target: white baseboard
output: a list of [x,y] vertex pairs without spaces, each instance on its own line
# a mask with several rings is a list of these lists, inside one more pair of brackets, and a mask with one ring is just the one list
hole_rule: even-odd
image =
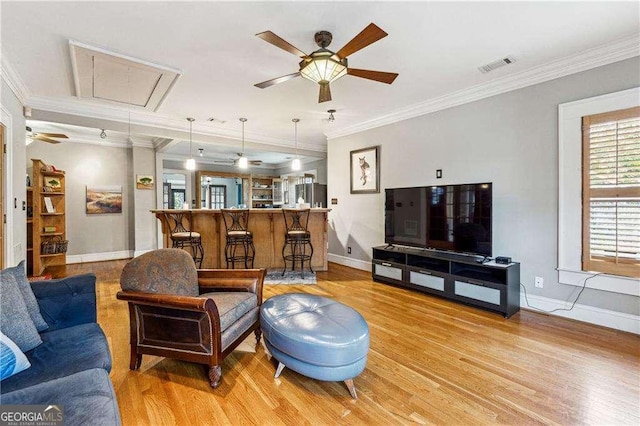
[[365,261],[346,257],[329,253],[327,257],[328,261],[332,262],[357,269],[367,271],[371,271],[372,267],[371,261]]
[[152,249],[148,250],[138,250],[134,251],[134,253],[133,257],[137,257],[148,252],[153,251]]
[[130,250],[123,251],[96,253],[73,255],[67,255],[66,259],[66,263],[69,264],[85,263],[94,262],[114,260],[125,259],[133,257],[134,252]]
[[[603,326],[619,330],[636,334],[640,334],[640,316],[633,315],[580,304],[576,304],[571,311],[557,311],[549,314],[589,323]],[[550,311],[554,309],[561,308],[569,309],[572,303],[534,295],[527,295],[529,302],[534,306],[529,308],[522,292],[520,304],[522,309],[528,309],[535,311],[534,307],[546,311]],[[371,262],[346,257],[329,253],[328,260],[335,263],[361,270],[371,271]]]
[[[576,304],[571,311],[557,311],[550,314],[598,325],[636,334],[640,334],[640,316],[633,315],[590,306],[584,305]],[[522,309],[529,309],[535,312],[535,308],[546,311],[561,308],[569,309],[572,303],[534,295],[527,295],[528,300],[534,308],[528,307],[523,293],[521,293],[521,299],[520,303]]]

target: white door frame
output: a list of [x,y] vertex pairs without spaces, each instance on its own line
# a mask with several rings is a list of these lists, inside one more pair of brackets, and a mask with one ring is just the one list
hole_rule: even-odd
[[6,267],[13,266],[15,262],[13,243],[14,237],[13,233],[14,213],[13,201],[14,197],[13,188],[13,129],[13,117],[4,106],[0,102],[0,122],[5,126],[5,142],[7,149],[5,160],[5,173],[3,180],[5,187],[5,198],[4,202],[6,217],[6,224],[0,224],[0,226],[5,226],[4,232],[5,238],[5,256],[4,263]]

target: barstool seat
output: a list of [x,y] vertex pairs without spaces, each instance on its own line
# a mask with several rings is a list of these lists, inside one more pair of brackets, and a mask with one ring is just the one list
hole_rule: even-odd
[[235,264],[239,262],[244,263],[244,268],[253,268],[255,253],[255,249],[252,232],[248,230],[249,214],[249,209],[221,209],[221,213],[225,225],[226,235],[225,257],[228,269],[235,269]]
[[177,232],[171,234],[171,238],[174,239],[194,239],[201,238],[200,234],[196,232]]
[[304,262],[308,260],[309,266],[309,270],[313,273],[311,265],[311,261],[313,254],[313,246],[311,243],[311,235],[307,228],[310,209],[282,209],[286,228],[285,233],[285,240],[282,251],[284,266],[282,273],[283,277],[287,269],[287,262],[291,262],[291,270],[295,271],[297,262],[299,262],[302,276],[304,276]]
[[200,270],[202,263],[204,256],[204,250],[202,244],[201,234],[192,230],[193,224],[193,216],[191,211],[178,211],[174,212],[164,212],[165,219],[168,225],[173,248],[190,248],[194,262]]

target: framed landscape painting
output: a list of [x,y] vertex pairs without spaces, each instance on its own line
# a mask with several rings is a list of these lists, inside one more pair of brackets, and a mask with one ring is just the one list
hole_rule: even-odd
[[86,186],[86,214],[99,214],[122,213],[122,186]]
[[154,181],[153,176],[149,175],[136,175],[136,188],[139,189],[153,189],[154,187]]
[[379,146],[375,146],[358,150],[350,151],[350,192],[353,194],[380,193],[380,185]]

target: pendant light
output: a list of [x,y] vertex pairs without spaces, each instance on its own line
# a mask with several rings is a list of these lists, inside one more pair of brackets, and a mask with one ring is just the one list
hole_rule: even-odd
[[242,169],[247,169],[248,167],[248,161],[247,157],[244,156],[244,149],[245,135],[244,131],[245,123],[247,120],[247,118],[240,118],[239,120],[241,121],[242,125],[242,150],[240,153],[240,157],[238,161],[238,167]]
[[301,163],[299,158],[298,157],[298,153],[297,132],[297,125],[300,120],[301,119],[295,118],[291,120],[294,124],[294,129],[295,151],[295,157],[292,162],[292,170],[297,171],[301,169]]
[[192,155],[192,125],[195,120],[195,119],[190,117],[186,119],[189,121],[190,125],[190,131],[189,135],[190,135],[189,155],[189,159],[186,160],[185,167],[188,170],[195,170],[196,166],[196,164],[195,160]]

